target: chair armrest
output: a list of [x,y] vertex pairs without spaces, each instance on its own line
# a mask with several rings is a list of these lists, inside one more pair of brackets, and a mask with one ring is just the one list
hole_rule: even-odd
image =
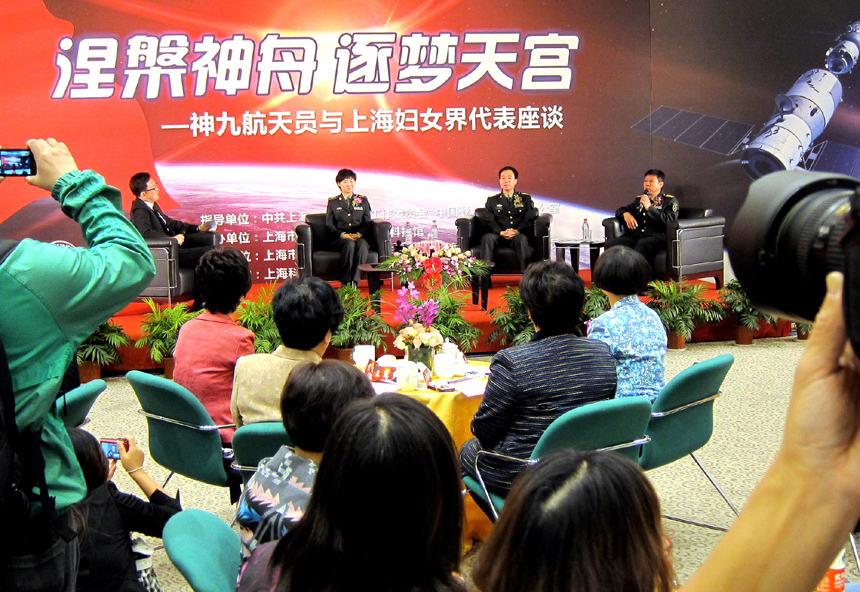
[[391,222],[381,219],[373,219],[371,222],[372,231],[375,239],[380,262],[392,256],[391,229]]
[[166,249],[169,251],[171,258],[178,258],[178,254],[179,244],[177,240],[169,237],[161,237],[157,238],[144,239],[149,249]]
[[457,245],[462,251],[471,250],[471,239],[477,233],[478,220],[475,216],[468,218],[458,218],[455,222],[457,233]]
[[725,218],[721,216],[712,216],[710,217],[679,219],[674,220],[667,223],[667,235],[674,235],[678,229],[705,228],[713,227],[722,229],[725,225]]
[[312,232],[310,226],[306,223],[299,223],[294,226],[294,231],[296,234],[297,263],[300,277],[312,276],[312,253],[313,247]]
[[480,471],[478,464],[479,459],[483,455],[514,461],[527,465],[533,465],[539,461],[531,459],[524,460],[494,452],[479,450],[476,455],[475,460],[475,471],[478,481],[486,500],[494,515],[494,519],[498,520],[498,513],[491,499],[490,495]]
[[[610,218],[606,218],[602,221],[602,225],[604,228],[604,235],[606,241],[612,238],[617,238],[623,234],[623,229],[619,220],[615,216]],[[667,234],[669,232],[667,228]]]
[[535,219],[534,226],[535,248],[537,252],[538,260],[545,260],[550,258],[550,254],[551,234],[550,229],[553,218],[552,214],[545,213],[540,215]]

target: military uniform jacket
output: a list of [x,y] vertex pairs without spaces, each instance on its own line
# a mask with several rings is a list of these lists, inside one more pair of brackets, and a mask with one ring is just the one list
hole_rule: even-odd
[[538,211],[534,206],[530,194],[515,191],[510,198],[504,196],[502,192],[488,197],[485,205],[488,215],[482,220],[493,233],[498,234],[505,230],[513,228],[521,233],[533,235],[533,224],[538,215]]
[[[666,223],[678,219],[679,206],[676,198],[661,191],[658,195],[653,198],[651,207],[647,210],[640,211],[640,203],[638,195],[630,205],[618,209],[615,215],[622,223],[622,227],[626,234],[634,233],[639,234],[666,234]],[[624,213],[629,213],[635,217],[638,226],[634,229],[629,229],[623,219]]]
[[339,239],[342,233],[350,234],[358,233],[364,237],[369,234],[371,227],[371,206],[366,196],[355,194],[349,198],[345,198],[342,194],[329,198],[326,213],[326,228],[331,240]]

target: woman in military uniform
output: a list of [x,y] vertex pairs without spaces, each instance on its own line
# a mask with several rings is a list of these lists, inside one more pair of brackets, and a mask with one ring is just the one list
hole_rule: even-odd
[[365,237],[371,232],[371,206],[367,197],[353,193],[357,177],[355,172],[349,169],[341,169],[336,176],[336,182],[341,191],[339,195],[329,198],[326,213],[326,225],[329,241],[329,249],[340,252],[340,280],[342,284],[357,283],[359,279],[358,266],[367,262],[369,245]]

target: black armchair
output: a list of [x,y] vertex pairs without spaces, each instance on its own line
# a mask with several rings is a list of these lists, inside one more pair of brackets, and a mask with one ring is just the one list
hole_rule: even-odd
[[[724,281],[724,270],[723,249],[725,218],[713,215],[713,210],[698,208],[679,208],[679,218],[667,224],[667,243],[665,249],[657,254],[652,272],[655,279],[668,279],[677,280],[681,277],[688,279],[714,277],[717,289],[722,288]],[[606,240],[620,236],[624,231],[623,225],[616,217],[603,219]]]
[[140,294],[139,298],[151,298],[155,300],[165,300],[171,305],[173,300],[183,295],[192,294],[194,287],[194,270],[190,269],[180,268],[178,262],[178,255],[179,245],[176,239],[164,238],[145,239],[153,257],[155,264],[156,272],[154,277],[147,288]]
[[[295,226],[294,230],[297,236],[297,261],[300,277],[314,276],[329,281],[337,281],[340,276],[340,252],[324,250],[328,244],[325,219],[326,213],[306,214],[305,223],[301,223]],[[363,237],[368,241],[369,250],[367,263],[376,264],[392,255],[391,231],[391,222],[375,218],[371,223],[371,231],[370,236]]]
[[[480,253],[481,240],[484,234],[492,232],[480,218],[489,215],[485,208],[476,208],[474,217],[468,218],[460,218],[456,220],[457,236],[457,245],[462,251],[471,250],[477,257]],[[534,222],[534,240],[532,244],[532,253],[529,263],[544,260],[550,259],[551,246],[551,234],[550,227],[553,218],[551,214],[545,213],[538,216]],[[490,274],[501,275],[517,275],[522,274],[516,252],[510,247],[499,246],[495,255],[494,266]],[[487,310],[487,291],[490,284],[488,275],[481,287],[481,305],[483,310]],[[477,282],[473,282],[473,304],[478,304]]]

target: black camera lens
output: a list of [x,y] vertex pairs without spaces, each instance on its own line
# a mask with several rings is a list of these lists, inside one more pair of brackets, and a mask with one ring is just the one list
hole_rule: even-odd
[[813,321],[826,293],[825,276],[831,271],[844,271],[845,256],[840,240],[851,217],[851,202],[860,187],[860,181],[846,176],[794,170],[770,173],[752,183],[748,195],[729,234],[728,251],[733,270],[755,306],[765,312],[793,320]]

